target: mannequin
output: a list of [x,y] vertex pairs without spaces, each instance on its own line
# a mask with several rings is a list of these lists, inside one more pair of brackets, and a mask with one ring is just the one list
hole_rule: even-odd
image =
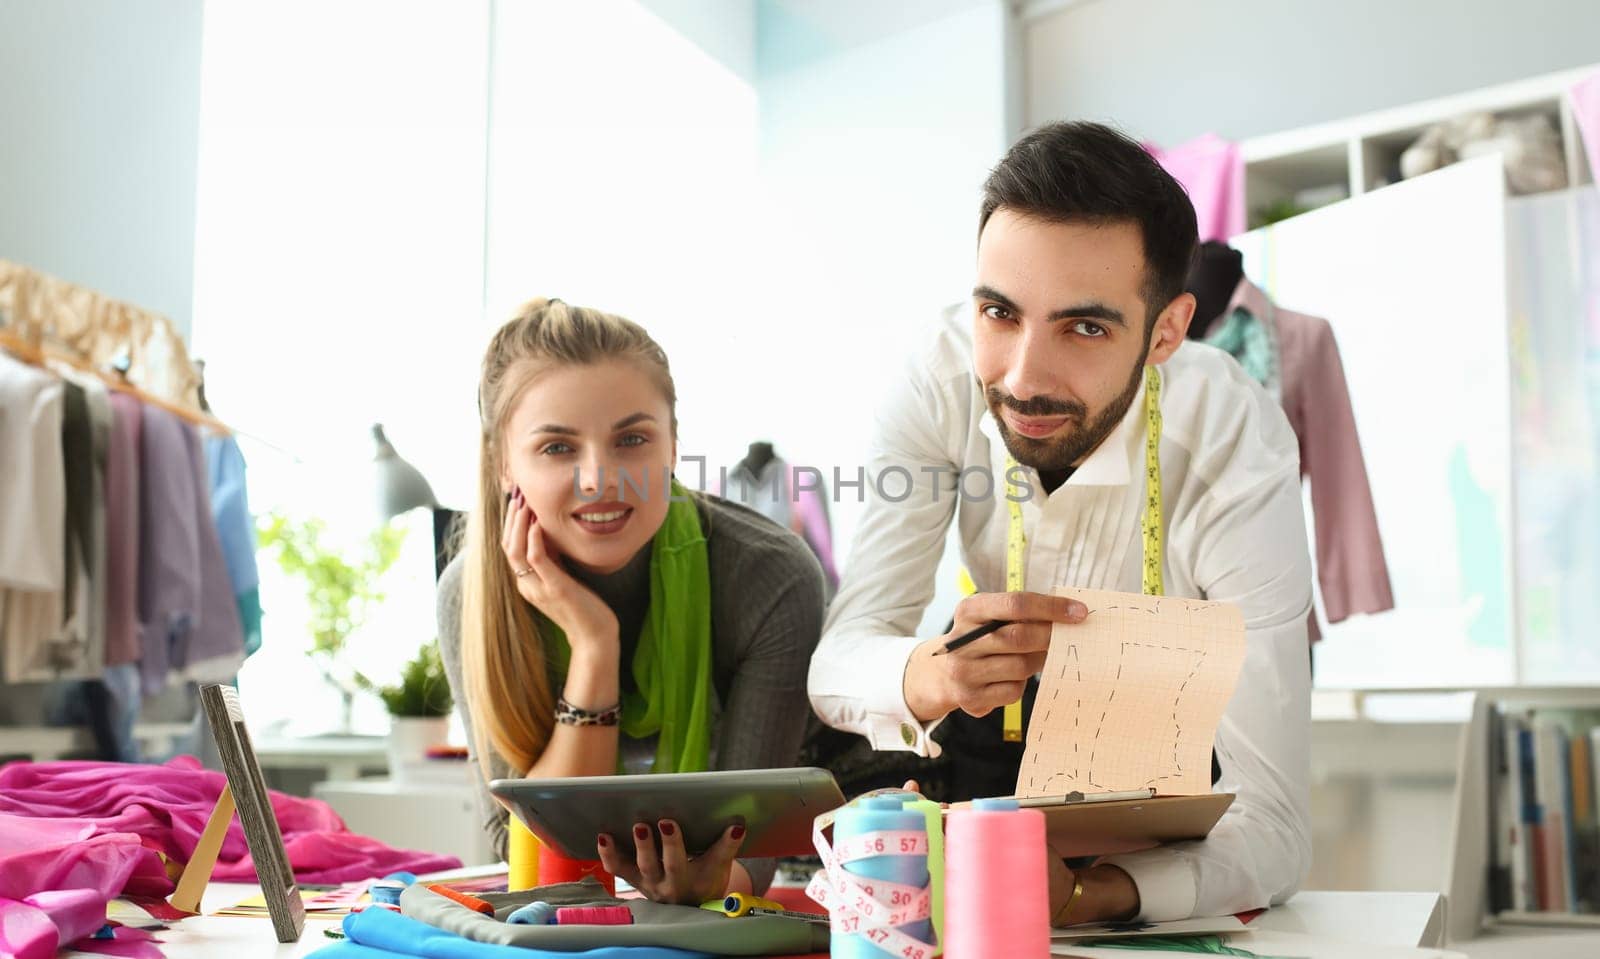
[[770,442],[758,441],[750,444],[748,448],[746,457],[742,460],[740,465],[746,468],[752,476],[758,476],[767,465],[774,457],[774,448]]
[[1222,242],[1209,239],[1200,246],[1187,278],[1186,289],[1196,297],[1197,305],[1194,317],[1188,329],[1188,338],[1204,339],[1214,323],[1228,306],[1244,276],[1241,254]]
[[[720,484],[714,490],[717,494],[751,508],[803,538],[821,563],[830,596],[838,581],[832,558],[832,537],[826,493],[821,487],[821,471],[803,467],[796,468],[778,456],[771,441],[756,441],[749,444],[746,455],[731,471],[723,470]],[[815,475],[817,485],[801,485],[803,475]]]

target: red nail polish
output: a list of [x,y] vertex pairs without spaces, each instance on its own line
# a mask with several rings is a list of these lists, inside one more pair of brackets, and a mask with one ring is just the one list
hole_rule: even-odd
[[734,840],[741,840],[745,834],[745,827],[742,825],[735,825],[730,832],[730,837]]
[[650,830],[646,825],[640,824],[635,826],[634,831],[634,835],[637,840],[642,841],[650,838]]
[[610,837],[604,834],[599,834],[596,839],[598,848],[609,848],[610,842]]
[[672,836],[675,832],[675,825],[669,821],[662,821],[659,825],[660,832],[664,836]]

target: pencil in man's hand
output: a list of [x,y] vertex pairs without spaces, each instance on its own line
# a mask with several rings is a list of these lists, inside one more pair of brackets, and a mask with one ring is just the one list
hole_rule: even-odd
[[1012,623],[1014,621],[1000,620],[994,620],[973,629],[949,641],[940,649],[935,651],[932,655],[936,656],[953,652]]

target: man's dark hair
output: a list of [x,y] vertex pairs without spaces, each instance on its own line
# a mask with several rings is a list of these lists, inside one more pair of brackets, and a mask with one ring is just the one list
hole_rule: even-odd
[[1147,333],[1165,306],[1184,291],[1186,278],[1197,243],[1196,213],[1187,193],[1138,142],[1107,126],[1093,122],[1066,121],[1048,124],[1025,135],[1015,143],[985,180],[979,234],[995,211],[1002,208],[1050,222],[1085,222],[1098,225],[1124,221],[1134,221],[1141,231],[1147,270],[1141,291],[1147,303]]

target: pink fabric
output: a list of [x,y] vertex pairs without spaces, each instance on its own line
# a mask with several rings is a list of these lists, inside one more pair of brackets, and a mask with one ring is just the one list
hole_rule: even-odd
[[95,834],[95,828],[88,823],[0,814],[0,956],[47,959],[63,947],[96,932],[106,923],[106,902],[126,891],[146,895],[166,895],[173,889],[156,854],[137,836],[125,833]]
[[[192,757],[180,756],[160,766],[74,761],[10,764],[0,769],[0,815],[73,820],[90,829],[89,834],[130,833],[174,860],[186,863],[226,781],[222,773],[206,770]],[[336,883],[380,876],[402,870],[420,873],[460,866],[456,857],[393,849],[373,839],[349,832],[327,803],[273,792],[269,795],[296,879],[306,883]],[[238,818],[231,823],[213,875],[219,881],[253,882],[257,879]]]
[[[1241,305],[1259,317],[1273,316],[1280,355],[1281,403],[1299,441],[1301,472],[1309,480],[1315,532],[1318,582],[1325,618],[1333,624],[1353,615],[1378,612],[1394,608],[1392,590],[1345,375],[1332,327],[1325,319],[1276,307],[1262,290],[1246,279],[1241,282],[1223,317]],[[1319,633],[1314,613],[1311,622],[1311,640],[1317,641]]]
[[1574,109],[1575,119],[1584,140],[1591,174],[1595,179],[1600,180],[1600,70],[1573,86],[1570,93]]
[[838,579],[833,554],[831,525],[823,492],[808,487],[800,491],[794,498],[794,514],[801,526],[801,534],[818,559],[830,591],[838,587]]
[[1227,240],[1246,231],[1246,216],[1244,198],[1244,166],[1237,145],[1212,134],[1206,134],[1168,150],[1146,143],[1146,148],[1186,190],[1195,208],[1200,240]]

